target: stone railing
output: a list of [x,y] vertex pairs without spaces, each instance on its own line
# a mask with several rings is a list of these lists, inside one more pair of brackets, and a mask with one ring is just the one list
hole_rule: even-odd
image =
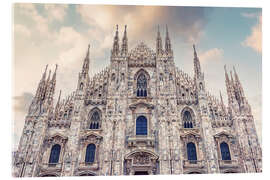
[[44,163],[42,164],[41,165],[41,170],[46,171],[61,171],[62,169],[62,163]]
[[59,119],[55,120],[53,119],[48,122],[49,127],[62,127],[69,128],[71,124],[71,119],[69,118],[65,119]]
[[188,105],[193,104],[197,104],[198,102],[196,97],[190,98],[192,97],[184,98],[180,97],[177,99],[177,103],[178,105],[183,104],[187,104]]
[[85,101],[85,105],[106,105],[107,103],[106,98],[104,97],[99,98],[95,98],[87,97],[87,99]]
[[204,160],[183,160],[183,167],[186,168],[203,168],[205,165]]
[[136,136],[130,137],[129,137],[127,141],[128,146],[131,147],[154,147],[155,145],[155,138],[153,137],[141,135]]
[[98,170],[99,168],[99,163],[97,162],[89,163],[85,162],[81,162],[80,164],[79,162],[79,166],[78,169],[80,170],[84,170],[82,171],[87,170]]
[[219,119],[217,120],[212,120],[212,126],[213,128],[224,127],[231,127],[233,125],[233,121],[229,120]]
[[131,67],[154,67],[156,66],[156,62],[155,59],[142,59],[138,58],[140,59],[130,59],[128,62],[128,66]]
[[238,163],[237,160],[219,160],[219,164],[220,168],[231,168],[238,167]]

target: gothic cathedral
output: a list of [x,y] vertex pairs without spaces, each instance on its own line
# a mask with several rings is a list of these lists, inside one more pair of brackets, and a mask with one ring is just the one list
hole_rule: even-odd
[[158,28],[156,40],[156,51],[151,50],[145,43],[139,43],[134,49],[128,50],[127,29],[125,25],[121,46],[120,46],[117,26],[110,58],[110,65],[92,77],[88,75],[90,59],[90,45],[88,48],[78,80],[77,88],[65,99],[61,99],[61,92],[54,105],[54,97],[56,82],[57,66],[52,76],[47,74],[47,66],[39,83],[25,120],[25,124],[16,155],[13,162],[13,175],[17,177],[72,176],[143,175],[209,173],[239,173],[262,172],[262,154],[255,127],[253,115],[239,78],[235,70],[229,76],[225,67],[225,78],[228,100],[228,105],[224,104],[221,94],[219,99],[209,94],[205,85],[204,74],[194,45],[193,44],[194,54],[194,76],[192,77],[175,66],[173,52],[167,26],[166,28],[165,47],[163,48],[162,39]]

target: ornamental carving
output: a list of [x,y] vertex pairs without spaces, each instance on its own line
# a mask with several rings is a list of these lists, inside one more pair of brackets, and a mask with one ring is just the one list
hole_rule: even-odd
[[146,171],[150,174],[156,174],[158,160],[158,156],[154,153],[150,151],[138,150],[130,153],[125,156],[125,171],[127,175],[129,175],[133,174],[137,171]]
[[133,165],[145,165],[150,163],[150,159],[148,154],[144,153],[137,153],[135,156],[134,154]]

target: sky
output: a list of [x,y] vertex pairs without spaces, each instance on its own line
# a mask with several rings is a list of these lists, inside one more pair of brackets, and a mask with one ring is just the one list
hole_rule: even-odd
[[61,88],[63,97],[67,96],[76,89],[78,74],[82,68],[83,60],[86,54],[88,44],[90,44],[90,77],[110,64],[110,54],[117,23],[119,27],[119,35],[121,40],[125,25],[127,25],[128,42],[129,50],[133,48],[142,41],[155,51],[156,31],[159,24],[164,44],[165,34],[165,26],[168,25],[176,66],[193,76],[193,53],[192,44],[196,45],[197,53],[200,59],[202,70],[205,75],[206,89],[218,98],[220,90],[224,100],[227,101],[224,73],[224,64],[230,72],[235,66],[254,116],[256,128],[261,143],[262,115],[261,117],[262,105],[262,12],[260,8],[185,7],[175,6],[126,6],[94,5],[48,4],[34,4],[18,3],[13,5],[13,109],[14,115],[13,148],[16,149],[21,135],[26,114],[39,82],[47,64],[53,72],[56,63],[58,66],[55,100]]

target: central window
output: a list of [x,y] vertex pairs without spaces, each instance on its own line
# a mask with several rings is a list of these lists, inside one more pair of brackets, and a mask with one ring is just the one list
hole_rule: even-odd
[[193,128],[192,117],[190,112],[188,111],[186,111],[185,110],[183,119],[184,123],[184,128]]
[[142,73],[138,76],[137,81],[137,97],[146,97],[147,95],[147,79],[144,73]]
[[49,164],[53,164],[58,163],[60,155],[61,147],[59,144],[56,144],[52,147],[49,160]]
[[187,154],[188,160],[195,161],[197,160],[196,146],[195,145],[193,142],[189,142],[187,145]]
[[226,142],[222,142],[220,145],[221,154],[222,160],[231,160],[231,157],[229,147],[227,143]]
[[100,112],[96,109],[95,109],[91,111],[90,116],[90,124],[89,129],[99,129],[100,127]]
[[86,149],[85,160],[86,163],[93,163],[95,159],[95,154],[96,148],[95,144],[89,144]]
[[144,116],[139,116],[138,118],[137,116],[136,123],[136,135],[147,135],[147,118]]

